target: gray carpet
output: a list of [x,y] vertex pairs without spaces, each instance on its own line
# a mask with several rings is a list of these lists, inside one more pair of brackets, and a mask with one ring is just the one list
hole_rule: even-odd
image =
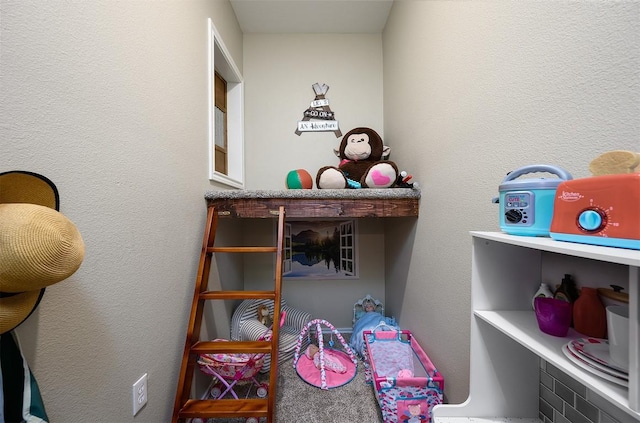
[[383,422],[380,410],[374,395],[373,387],[365,382],[363,362],[359,362],[356,377],[346,385],[328,390],[322,390],[306,383],[298,376],[291,361],[280,367],[279,372],[276,417],[278,423],[302,422],[309,423],[350,423],[365,422],[370,423]]

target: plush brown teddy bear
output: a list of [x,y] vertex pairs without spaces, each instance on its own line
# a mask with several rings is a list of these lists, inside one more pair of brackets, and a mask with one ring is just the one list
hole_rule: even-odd
[[384,145],[381,137],[375,130],[365,127],[357,127],[346,133],[342,139],[340,147],[333,151],[341,161],[339,166],[326,166],[321,168],[316,175],[316,186],[320,189],[371,188],[390,188],[396,184],[399,174],[397,165],[392,161],[382,159],[388,157],[390,152],[390,147]]
[[264,305],[260,305],[257,310],[257,317],[260,322],[264,325],[268,327],[272,326],[273,320],[273,319],[270,314],[269,309]]

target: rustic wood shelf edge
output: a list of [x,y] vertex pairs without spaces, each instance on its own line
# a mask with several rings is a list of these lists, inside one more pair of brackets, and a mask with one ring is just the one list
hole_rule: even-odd
[[277,190],[273,191],[257,190],[209,191],[204,195],[208,206],[215,206],[220,217],[245,218],[275,218],[279,206],[284,205],[287,213],[287,218],[320,218],[419,217],[419,202],[421,194],[419,189],[405,188],[391,188],[389,189],[330,190]]

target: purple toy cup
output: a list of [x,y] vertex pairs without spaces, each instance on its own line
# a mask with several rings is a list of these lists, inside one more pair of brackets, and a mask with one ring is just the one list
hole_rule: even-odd
[[534,299],[535,312],[539,328],[543,332],[554,336],[563,337],[567,335],[572,319],[572,304],[558,299],[551,298],[539,297]]

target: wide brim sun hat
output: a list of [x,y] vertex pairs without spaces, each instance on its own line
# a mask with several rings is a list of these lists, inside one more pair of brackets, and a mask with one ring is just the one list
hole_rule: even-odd
[[59,212],[59,195],[56,186],[47,178],[32,172],[18,171],[0,173],[0,334],[11,331],[29,317],[36,308],[44,293],[46,287],[66,279],[78,270],[84,257],[84,242],[77,228],[69,219]]

